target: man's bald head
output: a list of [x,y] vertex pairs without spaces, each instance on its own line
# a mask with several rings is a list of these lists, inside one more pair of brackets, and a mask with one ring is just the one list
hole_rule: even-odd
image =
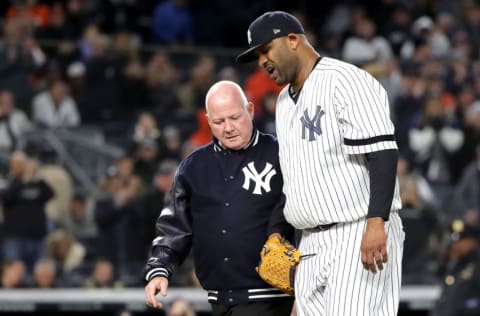
[[206,110],[209,124],[213,134],[219,141],[223,147],[234,150],[238,150],[245,147],[248,143],[252,135],[253,129],[253,104],[249,102],[240,86],[234,82],[230,81],[219,81],[210,88],[206,96]]
[[205,103],[207,114],[209,113],[209,106],[212,102],[216,103],[222,100],[227,100],[241,103],[245,106],[247,106],[248,102],[246,97],[241,87],[236,83],[232,81],[224,80],[218,82],[211,86],[211,87],[207,93]]

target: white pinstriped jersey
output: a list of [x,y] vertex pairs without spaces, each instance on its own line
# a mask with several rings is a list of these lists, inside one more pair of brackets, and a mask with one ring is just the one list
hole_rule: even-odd
[[[388,100],[386,92],[379,82],[366,72],[354,66],[332,58],[323,57],[314,68],[304,83],[296,102],[290,97],[287,86],[281,92],[277,100],[276,119],[276,127],[280,148],[279,153],[281,166],[284,178],[284,191],[287,197],[284,211],[286,219],[298,229],[313,227],[323,224],[354,221],[366,216],[370,197],[369,176],[364,153],[397,148],[393,135],[394,127],[390,118]],[[399,210],[401,206],[397,180],[391,210]]]

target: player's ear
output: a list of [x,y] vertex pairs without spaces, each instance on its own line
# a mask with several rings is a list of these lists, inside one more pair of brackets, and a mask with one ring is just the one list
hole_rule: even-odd
[[300,42],[300,36],[297,34],[293,33],[289,33],[287,36],[287,43],[291,49],[297,49],[298,46]]

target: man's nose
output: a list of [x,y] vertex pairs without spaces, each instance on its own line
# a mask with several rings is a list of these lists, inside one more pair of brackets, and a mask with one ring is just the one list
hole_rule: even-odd
[[225,123],[225,131],[229,132],[233,130],[233,126],[230,121],[231,120],[226,120]]

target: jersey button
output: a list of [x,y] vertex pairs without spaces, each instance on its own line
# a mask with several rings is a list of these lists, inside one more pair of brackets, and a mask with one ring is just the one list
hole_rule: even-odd
[[234,179],[234,176],[230,176],[230,179]]
[[222,229],[221,232],[222,234],[226,234],[227,232],[227,230],[226,229]]
[[225,262],[228,262],[229,260],[228,256],[227,258],[226,256],[224,259]]
[[231,205],[227,202],[225,204],[225,206],[229,207],[227,206]]
[[234,301],[232,300],[234,299],[230,298],[228,300],[230,303]]

